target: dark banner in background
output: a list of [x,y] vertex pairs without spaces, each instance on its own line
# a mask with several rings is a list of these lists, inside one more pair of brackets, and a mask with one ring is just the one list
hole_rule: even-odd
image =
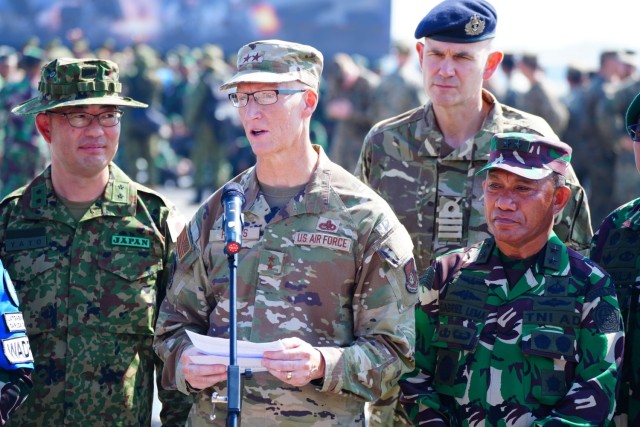
[[277,38],[313,45],[328,57],[337,52],[358,53],[374,61],[388,53],[390,44],[390,26],[391,0],[128,0],[0,0],[0,43],[19,47],[32,37],[38,37],[43,46],[56,37],[68,45],[68,40],[81,32],[94,49],[110,38],[120,48],[139,42],[147,43],[161,52],[165,52],[181,44],[193,47],[209,43],[219,44],[227,55],[235,53],[241,45],[254,40]]

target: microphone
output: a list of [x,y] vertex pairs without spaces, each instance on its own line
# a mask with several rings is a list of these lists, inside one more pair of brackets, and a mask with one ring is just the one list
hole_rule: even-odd
[[242,209],[245,202],[244,190],[241,185],[235,182],[230,182],[223,187],[221,203],[224,208],[224,217],[223,217],[225,241],[224,252],[228,255],[232,255],[237,254],[240,250],[242,242],[243,224],[243,220]]

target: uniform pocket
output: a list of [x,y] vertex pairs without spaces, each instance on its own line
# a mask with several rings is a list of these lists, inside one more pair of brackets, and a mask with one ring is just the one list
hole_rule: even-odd
[[99,299],[100,319],[100,328],[105,331],[116,333],[153,335],[157,301],[157,289],[163,267],[162,260],[147,251],[139,251],[128,248],[119,248],[114,250],[109,258],[101,258],[98,262],[101,290],[101,295]]
[[574,369],[566,369],[566,363],[576,364],[579,362],[576,347],[576,338],[574,330],[565,330],[561,328],[535,327],[523,335],[522,350],[525,356],[525,371],[531,374],[523,377],[523,384],[527,401],[536,401],[546,405],[554,405],[565,396],[572,381],[568,376]]
[[55,268],[56,264],[55,260],[51,257],[46,248],[35,250],[29,250],[7,253],[4,260],[5,266],[14,284],[29,336],[33,336],[56,329],[58,320],[58,309],[60,302],[58,292],[59,269]]

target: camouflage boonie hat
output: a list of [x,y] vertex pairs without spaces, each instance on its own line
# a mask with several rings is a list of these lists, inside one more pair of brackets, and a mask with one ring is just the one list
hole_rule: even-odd
[[38,86],[40,95],[12,108],[12,113],[19,115],[35,114],[55,108],[84,105],[112,105],[145,108],[146,104],[119,95],[122,89],[119,79],[118,65],[111,61],[91,58],[78,59],[68,58],[60,58],[52,61],[43,66],[41,72],[41,79]]
[[489,162],[475,174],[495,168],[504,170],[532,180],[537,180],[545,178],[553,172],[566,176],[571,157],[572,148],[566,143],[537,135],[525,133],[512,132],[493,135],[491,142]]
[[220,87],[220,91],[230,89],[243,82],[276,83],[295,81],[299,81],[317,90],[323,67],[323,54],[311,46],[279,40],[264,40],[250,43],[239,49],[237,61],[237,73]]

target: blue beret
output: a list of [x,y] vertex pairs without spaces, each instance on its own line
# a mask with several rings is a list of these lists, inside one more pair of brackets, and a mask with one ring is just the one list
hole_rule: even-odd
[[472,43],[495,37],[495,32],[497,21],[497,14],[493,6],[485,0],[445,0],[434,7],[421,21],[415,31],[416,39],[427,37],[438,41],[458,43]]

